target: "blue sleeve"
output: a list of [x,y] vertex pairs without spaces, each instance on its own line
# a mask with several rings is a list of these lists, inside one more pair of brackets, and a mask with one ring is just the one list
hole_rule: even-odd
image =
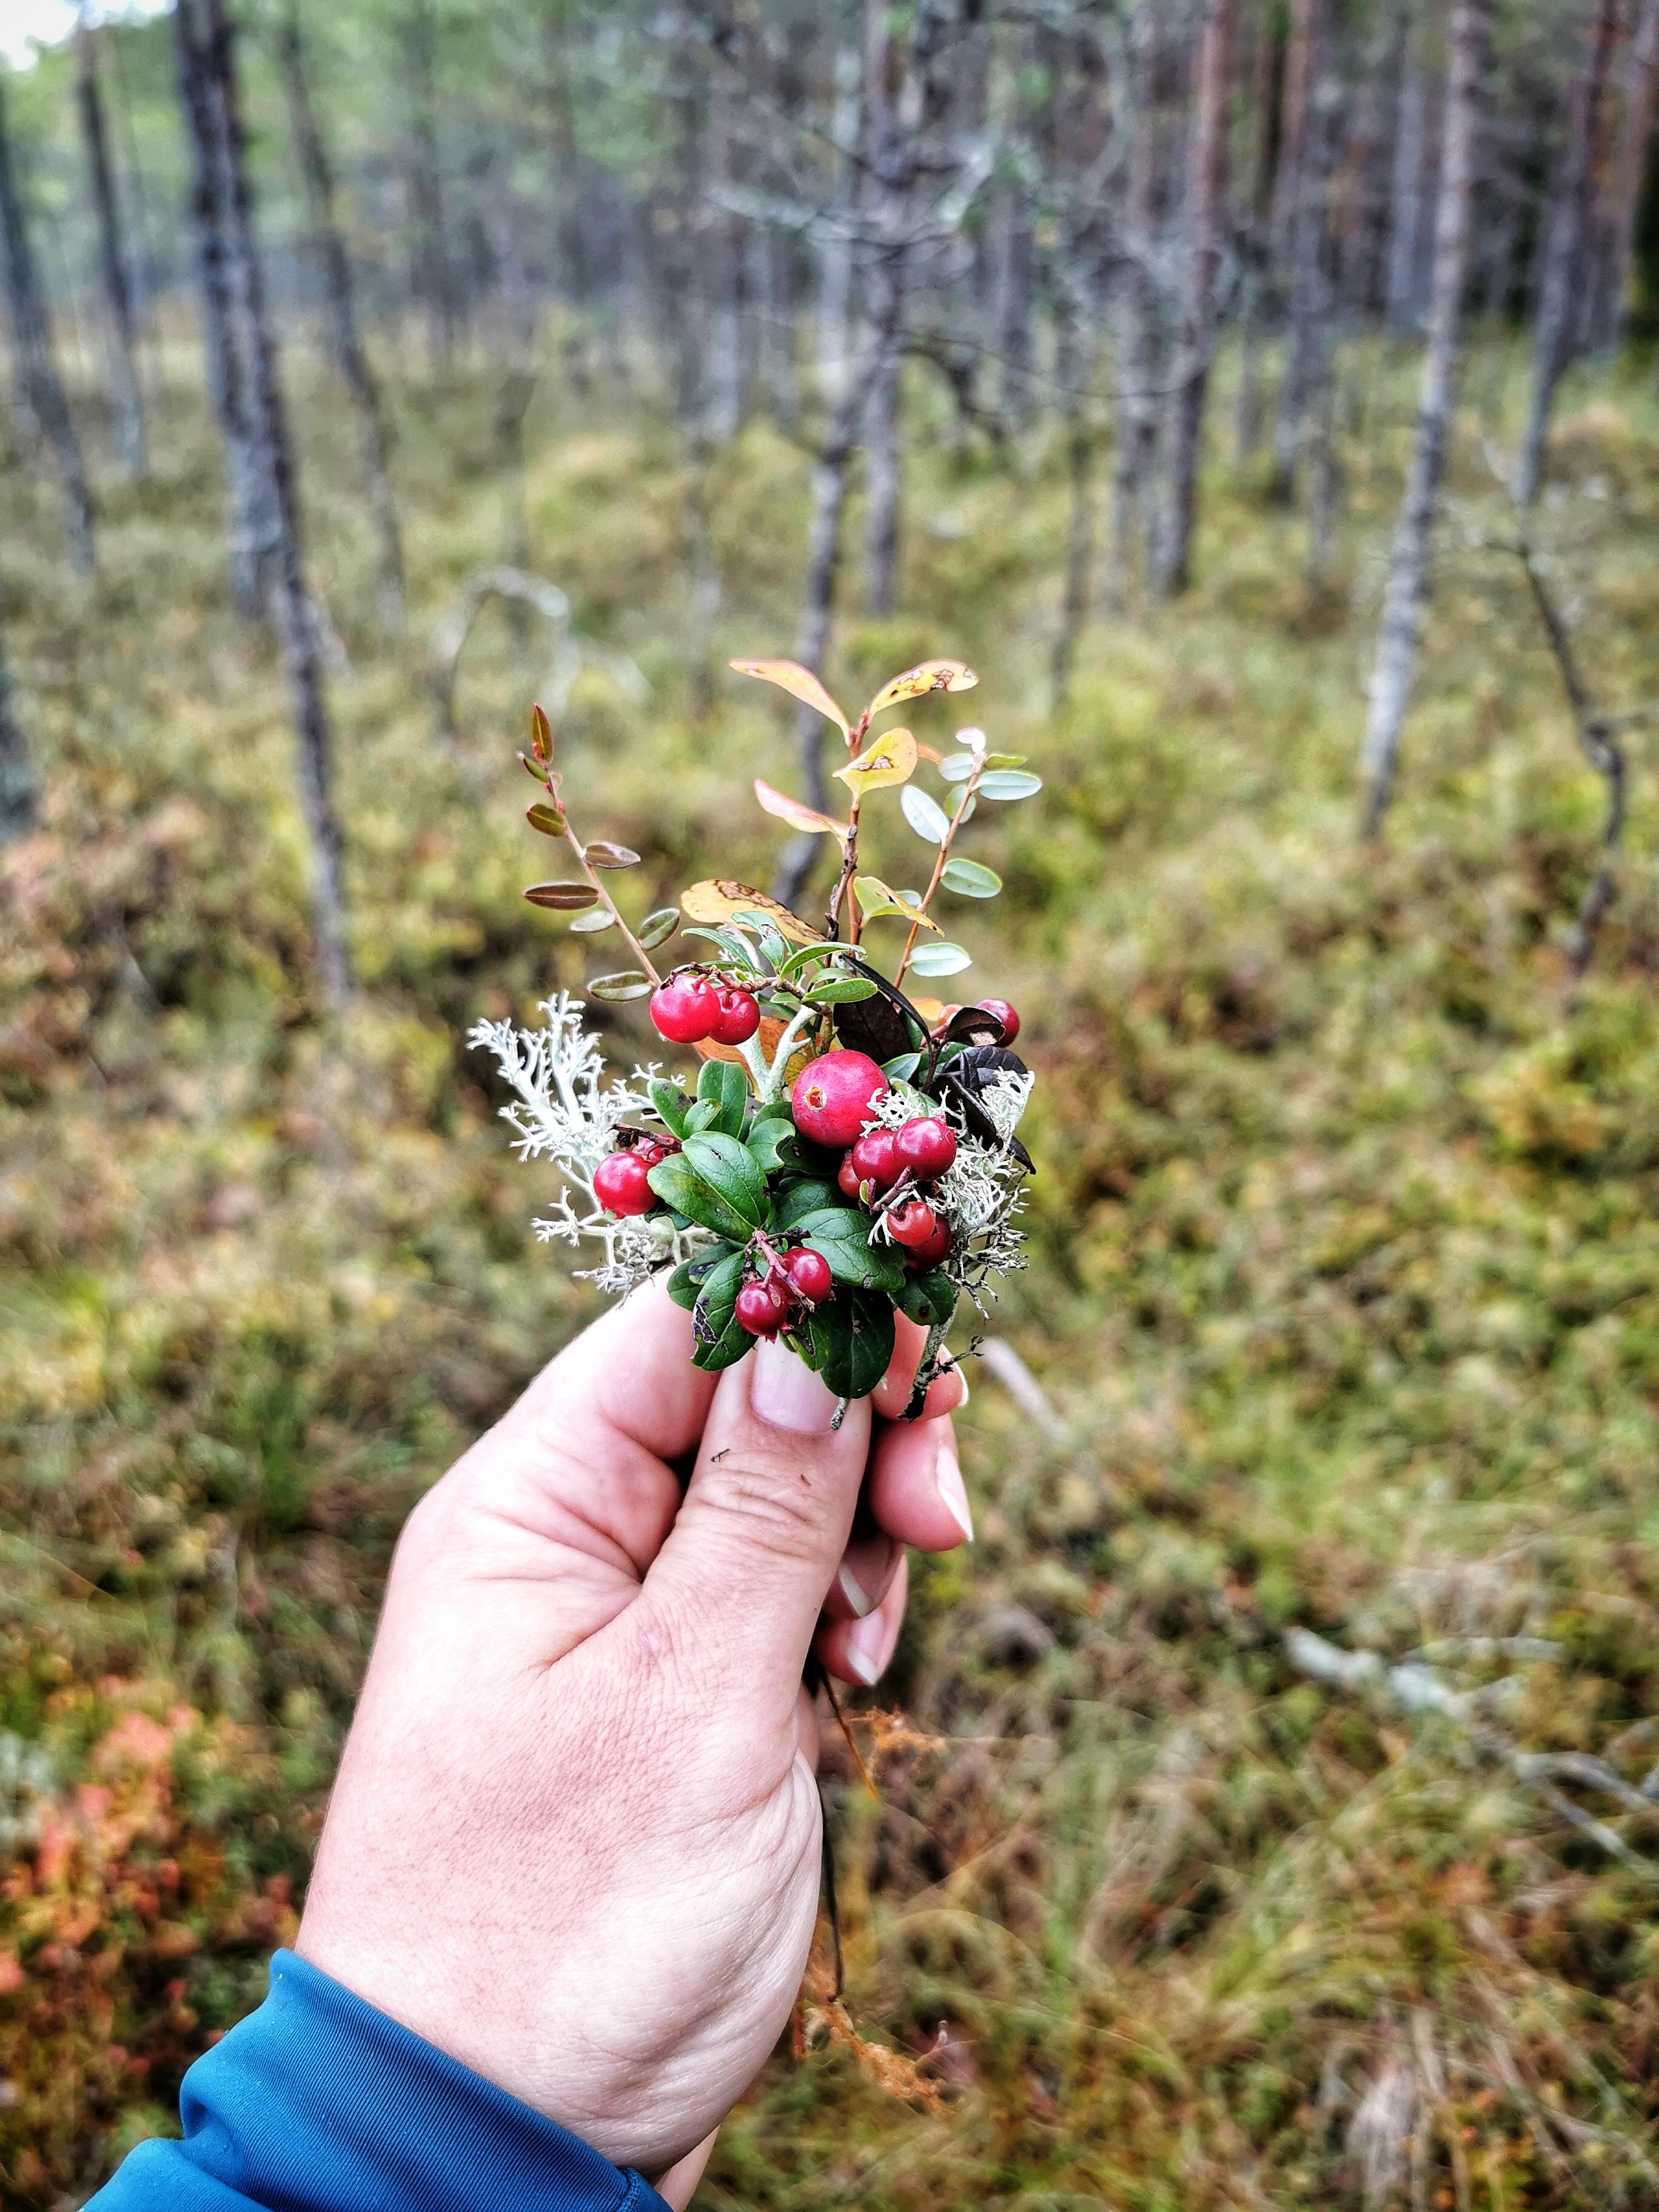
[[619,2170],[562,2128],[402,2027],[290,1952],[276,1952],[265,2002],[188,2070],[180,2091],[183,2142],[149,2141],[133,2150],[87,2209],[93,2212],[666,2212],[655,2191],[636,2173]]

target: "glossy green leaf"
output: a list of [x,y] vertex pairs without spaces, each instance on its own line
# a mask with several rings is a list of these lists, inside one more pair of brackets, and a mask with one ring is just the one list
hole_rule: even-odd
[[903,1080],[914,1076],[921,1066],[923,1055],[921,1051],[911,1051],[898,1055],[883,1063],[883,1070],[891,1081]]
[[902,1310],[909,1318],[928,1328],[949,1323],[957,1302],[957,1287],[942,1269],[936,1269],[910,1275],[898,1300]]
[[761,1226],[768,1211],[765,1178],[753,1154],[738,1138],[717,1130],[707,1133],[692,1135],[684,1139],[684,1155],[699,1177],[752,1228]]
[[789,1230],[806,1217],[821,1211],[840,1210],[837,1192],[833,1185],[818,1180],[805,1180],[791,1185],[776,1201],[776,1218],[779,1230]]
[[946,940],[937,944],[928,944],[919,946],[913,953],[910,964],[914,972],[923,976],[944,976],[961,971],[972,964],[971,957],[962,946]]
[[560,809],[543,802],[538,802],[526,810],[526,819],[532,827],[543,834],[554,836],[563,836],[566,829],[565,818]]
[[807,988],[803,995],[807,1002],[815,1005],[828,1005],[855,1003],[877,995],[878,985],[868,977],[858,975],[833,975]]
[[1013,801],[1033,795],[1042,788],[1042,779],[1026,771],[998,769],[988,772],[980,781],[978,791],[989,800]]
[[744,1066],[735,1062],[720,1060],[704,1061],[698,1079],[698,1099],[715,1104],[715,1117],[706,1126],[735,1138],[741,1135],[749,1088]]
[[687,1132],[686,1118],[690,1103],[679,1084],[660,1078],[652,1079],[648,1087],[648,1093],[658,1116],[676,1137],[684,1138]]
[[654,911],[647,916],[635,933],[638,942],[645,951],[653,951],[672,938],[680,925],[681,916],[678,908],[664,908]]
[[[745,1243],[755,1224],[695,1170],[684,1152],[669,1155],[649,1170],[647,1180],[654,1194],[678,1213],[724,1237],[738,1243]],[[700,1141],[695,1137],[687,1140],[688,1145]]]
[[977,898],[994,897],[1003,888],[1002,878],[992,869],[968,858],[953,855],[945,862],[941,879],[945,888],[959,895]]
[[586,986],[587,995],[608,1002],[628,1000],[647,995],[653,988],[648,977],[638,970],[627,970],[607,975],[593,980]]
[[723,1243],[677,1267],[664,1279],[665,1290],[676,1304],[690,1311],[714,1280],[717,1270],[724,1268],[735,1256],[738,1265],[730,1295],[734,1299],[736,1285],[741,1277],[742,1249]]
[[841,1206],[811,1212],[790,1224],[793,1230],[823,1255],[836,1281],[882,1288],[894,1293],[902,1287],[905,1269],[896,1247],[870,1243],[866,1218],[860,1210]]
[[896,1336],[892,1306],[887,1296],[850,1288],[838,1295],[822,1310],[828,1340],[824,1358],[818,1370],[828,1388],[839,1396],[852,1399],[866,1395],[878,1384],[891,1359]]
[[598,933],[616,927],[616,919],[609,908],[595,906],[592,909],[575,917],[570,926],[573,932],[582,933]]
[[901,793],[901,809],[911,828],[926,841],[937,845],[943,842],[949,831],[949,820],[944,811],[928,793],[914,782],[906,786]]
[[755,1121],[744,1141],[763,1173],[770,1175],[799,1158],[799,1141],[792,1118],[786,1113],[764,1115]]

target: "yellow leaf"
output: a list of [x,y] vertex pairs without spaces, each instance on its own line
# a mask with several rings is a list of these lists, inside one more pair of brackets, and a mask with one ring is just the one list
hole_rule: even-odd
[[762,779],[754,780],[755,795],[763,810],[807,834],[828,833],[840,839],[845,837],[847,827],[775,788]]
[[797,945],[821,942],[820,935],[790,910],[764,893],[734,878],[706,879],[690,886],[681,895],[681,907],[687,918],[696,922],[715,926],[746,911],[763,913],[783,936]]
[[866,711],[866,720],[891,705],[939,690],[958,692],[977,685],[978,675],[960,660],[936,659],[924,662],[891,679],[875,696]]
[[878,878],[862,874],[854,877],[854,888],[861,914],[866,921],[884,916],[903,919],[937,934],[941,933],[938,926]]
[[796,662],[788,660],[750,661],[733,659],[728,664],[733,671],[775,684],[834,722],[846,736],[850,729],[848,720],[816,676]]
[[867,745],[855,759],[836,772],[838,778],[847,783],[857,798],[872,789],[902,784],[909,779],[917,764],[918,749],[915,737],[908,729],[902,726],[892,728]]
[[913,997],[910,1002],[915,1012],[931,1029],[938,1025],[949,1011],[946,1003],[929,997]]

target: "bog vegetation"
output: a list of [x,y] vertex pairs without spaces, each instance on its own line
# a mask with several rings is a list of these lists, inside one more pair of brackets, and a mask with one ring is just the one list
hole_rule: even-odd
[[[1640,343],[1573,366],[1594,318],[1556,330],[1564,202],[1615,336],[1642,240],[1614,153],[1643,79],[1649,9],[1583,10],[1571,42],[1508,10],[1194,9],[1155,60],[1148,157],[1097,178],[1158,253],[1091,260],[1053,192],[1133,42],[1066,78],[1020,47],[1049,17],[997,19],[998,161],[916,197],[873,156],[860,217],[653,323],[647,289],[612,301],[598,281],[604,225],[661,211],[592,185],[566,225],[590,285],[515,292],[453,116],[434,158],[451,198],[374,307],[368,404],[275,250],[252,296],[211,0],[126,36],[143,174],[160,209],[162,92],[193,100],[198,216],[230,272],[219,337],[158,281],[134,306],[136,373],[99,282],[98,231],[52,228],[65,57],[9,88],[31,179],[35,290],[11,286],[27,397],[0,474],[0,2201],[43,2211],[82,2200],[138,2135],[170,2126],[181,2070],[259,1996],[270,1946],[289,1937],[397,1528],[413,1499],[594,1307],[533,1238],[533,1177],[503,1142],[496,1076],[466,1042],[581,983],[584,939],[524,898],[524,777],[509,762],[533,691],[606,836],[642,855],[641,912],[710,871],[818,898],[823,839],[732,801],[757,776],[822,807],[823,762],[772,694],[724,670],[784,639],[842,698],[933,653],[980,672],[971,718],[1044,787],[979,811],[953,852],[1001,878],[950,928],[974,963],[951,978],[1018,1006],[1031,1103],[1027,1268],[1006,1286],[976,1373],[963,1459],[979,1523],[973,1548],[924,1565],[884,1709],[855,1722],[875,1797],[830,1771],[848,1967],[845,2021],[815,1998],[725,2133],[700,2197],[711,2206],[1632,2206],[1659,2197],[1659,826],[1643,708],[1658,683],[1659,404]],[[787,264],[863,371],[790,399],[777,317],[738,321],[736,420],[672,375]],[[886,57],[813,144],[949,140],[924,55]],[[1188,252],[1206,204],[1186,156],[1204,82],[1231,120],[1225,283],[1206,306]],[[1265,40],[1276,102],[1302,68],[1302,141],[1273,137],[1259,191],[1241,159]],[[1417,112],[1415,168],[1342,139],[1367,85]],[[1410,254],[1345,259],[1338,179],[1379,179],[1375,245],[1405,217]],[[964,379],[976,237],[1004,270],[995,358]],[[710,180],[721,239],[775,229],[763,175]],[[798,123],[835,89],[834,38],[758,112]],[[252,14],[255,113],[280,117],[282,27]],[[1288,489],[1261,409],[1306,359]],[[872,811],[860,860],[902,885],[915,840]],[[282,332],[281,384],[245,380],[240,418],[217,370],[257,368],[258,332]],[[639,1004],[593,1008],[617,1058],[647,1047]],[[1424,212],[1448,175],[1510,213]],[[602,29],[571,10],[568,51],[609,69]],[[1166,558],[1182,499],[1194,514],[1185,572]],[[332,78],[321,123],[340,131],[349,95]]]

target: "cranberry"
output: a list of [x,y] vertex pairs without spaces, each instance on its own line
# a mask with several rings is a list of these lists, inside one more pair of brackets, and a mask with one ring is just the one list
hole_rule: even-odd
[[940,1116],[916,1117],[902,1126],[893,1139],[897,1167],[908,1170],[921,1179],[931,1179],[943,1174],[952,1164],[957,1151],[957,1138],[948,1125]]
[[940,1225],[933,1207],[924,1200],[912,1199],[897,1206],[888,1217],[889,1231],[894,1241],[908,1249],[918,1249],[928,1243]]
[[775,1337],[785,1317],[786,1309],[782,1296],[769,1283],[754,1282],[739,1289],[734,1304],[735,1316],[741,1327],[753,1336]]
[[742,1045],[755,1036],[760,1023],[759,1006],[754,995],[745,989],[731,986],[719,991],[719,1009],[711,1033],[715,1042],[732,1047]]
[[696,1042],[711,1036],[720,1012],[719,994],[714,984],[701,975],[684,975],[672,978],[652,994],[649,1010],[653,1024],[665,1039],[677,1043]]
[[1004,1025],[1004,1045],[1011,1045],[1019,1033],[1020,1019],[1016,1009],[1006,1000],[994,997],[984,999],[976,1003],[983,1010],[997,1017]]
[[640,1141],[633,1149],[632,1157],[640,1162],[648,1171],[667,1156],[666,1147],[655,1138],[647,1137]]
[[837,1185],[843,1195],[856,1201],[860,1197],[860,1179],[850,1152],[843,1157],[837,1172]]
[[941,1221],[937,1225],[932,1237],[926,1242],[908,1250],[905,1256],[907,1267],[918,1270],[931,1269],[942,1264],[953,1249],[954,1240],[950,1227]]
[[599,1205],[617,1216],[633,1216],[648,1212],[657,1201],[647,1182],[648,1164],[637,1151],[613,1152],[599,1164],[593,1176],[593,1190]]
[[837,1048],[810,1061],[795,1079],[791,1096],[795,1126],[810,1139],[827,1146],[850,1146],[858,1138],[872,1104],[887,1092],[890,1084],[878,1064],[865,1053]]
[[817,1305],[832,1295],[833,1279],[828,1261],[817,1251],[803,1249],[792,1253],[786,1262],[786,1271],[790,1285],[799,1297],[810,1304]]
[[848,1158],[859,1180],[872,1182],[878,1193],[887,1189],[898,1181],[903,1164],[896,1152],[896,1135],[890,1129],[878,1127],[862,1133],[853,1146]]

